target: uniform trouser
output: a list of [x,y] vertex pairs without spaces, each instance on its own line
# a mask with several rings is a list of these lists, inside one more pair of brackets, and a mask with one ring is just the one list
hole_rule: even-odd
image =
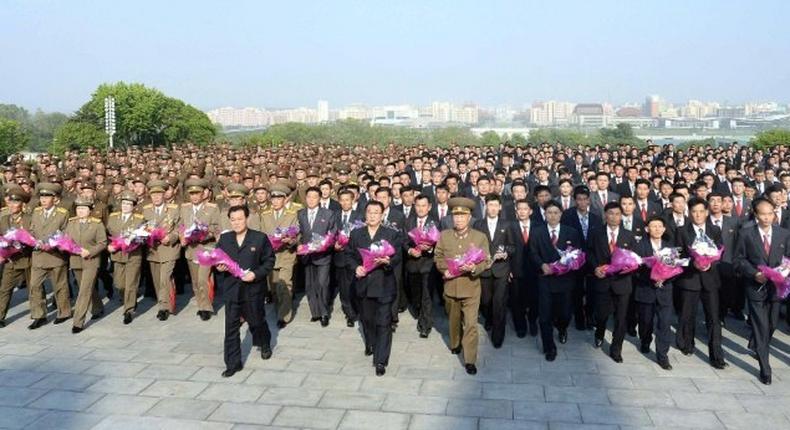
[[253,339],[253,346],[270,347],[271,333],[265,318],[265,308],[262,297],[251,300],[238,302],[228,301],[225,302],[225,328],[224,351],[224,361],[227,369],[242,368],[240,330],[242,317],[248,323]]
[[432,292],[430,286],[431,273],[416,273],[408,273],[408,281],[409,289],[413,291],[414,303],[414,307],[417,311],[418,316],[417,321],[417,325],[418,331],[430,331],[433,326],[433,315]]
[[312,318],[329,317],[328,307],[329,297],[329,277],[330,265],[315,265],[311,263],[307,263],[304,268],[305,272],[305,289]]
[[[100,280],[105,291],[109,292],[112,291],[113,285],[113,276],[110,275],[110,269],[111,263],[107,252],[103,252],[97,257],[100,261],[98,272],[98,279]],[[119,288],[123,287],[115,286]]]
[[53,293],[58,311],[57,318],[67,318],[71,316],[71,306],[69,296],[69,290],[67,278],[67,268],[66,265],[49,268],[32,267],[30,278],[29,304],[32,319],[41,319],[46,318],[47,313],[46,304],[46,294],[43,286],[45,279],[49,278],[53,286]]
[[116,285],[123,293],[123,303],[124,313],[134,311],[137,304],[137,297],[140,278],[141,260],[133,260],[124,263],[114,262],[114,277]]
[[758,361],[760,368],[760,374],[764,376],[770,376],[772,372],[769,362],[770,343],[774,331],[778,323],[781,302],[766,300],[754,300],[750,298],[748,301],[748,308],[752,331],[749,344],[750,348],[756,352]]
[[198,307],[199,311],[206,311],[213,312],[213,306],[209,299],[208,290],[208,279],[211,271],[211,267],[198,265],[197,263],[190,261],[188,263],[193,293]]
[[610,354],[618,356],[621,352],[626,330],[626,317],[629,301],[630,294],[616,294],[610,290],[602,292],[596,292],[595,300],[596,338],[603,338],[606,328],[608,319],[610,315],[614,314],[614,329],[612,335],[612,340],[610,350]]
[[268,285],[273,292],[274,299],[276,306],[278,320],[290,323],[293,317],[293,285],[292,281],[293,273],[293,266],[285,266],[273,269],[269,276]]
[[637,302],[638,308],[639,326],[639,336],[641,344],[649,346],[652,341],[654,330],[654,320],[657,320],[655,332],[656,354],[658,361],[668,360],[668,353],[671,341],[671,329],[672,307],[670,304],[662,304],[657,301],[649,303]]
[[681,309],[676,336],[677,345],[683,351],[693,351],[695,334],[696,318],[698,303],[702,301],[708,338],[709,360],[714,361],[723,360],[723,353],[721,345],[721,327],[719,321],[719,303],[718,290],[703,290],[699,291],[682,290],[681,295],[682,299]]
[[371,347],[373,351],[373,361],[374,365],[388,365],[389,358],[391,353],[392,335],[391,324],[391,303],[395,297],[365,297],[361,299],[361,319],[366,349]]
[[78,284],[78,293],[74,311],[74,319],[73,323],[74,327],[82,328],[88,311],[88,307],[91,306],[91,315],[97,315],[103,311],[103,306],[96,287],[96,283],[98,272],[98,261],[96,265],[83,265],[84,267],[80,269],[72,269],[75,278]]
[[491,325],[492,329],[491,334],[491,339],[494,346],[499,346],[503,343],[506,329],[507,311],[507,277],[498,277],[493,277],[481,278],[481,307],[486,323]]
[[572,291],[553,292],[546,286],[539,287],[539,316],[541,336],[544,353],[556,351],[556,346],[553,336],[553,330],[555,326],[560,330],[567,330],[572,312]]
[[149,262],[151,272],[159,308],[160,311],[170,311],[171,307],[170,298],[170,290],[172,287],[173,272],[175,267],[176,261],[168,261],[166,262]]
[[0,279],[0,321],[5,320],[14,288],[15,288],[23,283],[26,283],[30,275],[30,268],[16,269],[5,263],[2,270],[2,279]]
[[360,306],[354,286],[355,273],[351,266],[346,266],[344,267],[334,267],[335,273],[335,282],[339,290],[339,296],[342,309],[347,319],[354,321],[359,318],[359,308]]
[[480,293],[477,289],[472,297],[457,298],[444,295],[446,309],[449,316],[449,324],[450,346],[453,349],[461,346],[463,349],[464,360],[466,364],[475,364],[477,359],[478,339],[479,335],[478,330],[478,313],[480,302]]

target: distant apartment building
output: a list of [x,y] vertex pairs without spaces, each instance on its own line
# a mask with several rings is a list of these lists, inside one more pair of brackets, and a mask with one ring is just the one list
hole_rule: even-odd
[[572,115],[572,124],[580,127],[591,128],[599,128],[608,126],[610,116],[606,114],[603,105],[598,103],[584,103],[582,104],[577,104],[574,109]]
[[545,102],[535,102],[530,109],[530,124],[540,126],[554,126],[569,125],[573,111],[576,105],[568,102],[547,101]]

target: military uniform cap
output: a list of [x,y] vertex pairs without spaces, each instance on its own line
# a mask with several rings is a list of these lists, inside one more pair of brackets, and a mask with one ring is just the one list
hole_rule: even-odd
[[469,214],[473,211],[475,206],[475,202],[471,199],[464,197],[455,197],[448,200],[448,205],[452,214]]
[[227,186],[228,195],[231,197],[245,197],[248,195],[249,191],[245,185],[237,183],[232,183]]
[[337,174],[339,175],[348,175],[350,172],[349,166],[342,164],[336,167]]
[[286,183],[282,182],[278,182],[269,187],[271,188],[270,192],[272,197],[287,197],[291,192],[291,188]]
[[205,189],[205,185],[203,179],[192,178],[185,181],[186,192],[190,193],[201,192]]
[[[266,183],[265,183],[261,181],[257,181],[259,182],[255,182],[253,187],[253,191],[256,191],[262,189],[269,191],[269,188]],[[267,175],[262,175],[265,176]]]
[[44,182],[39,185],[39,195],[44,196],[58,196],[63,188],[58,184],[50,182]]
[[81,187],[83,189],[91,189],[95,190],[96,188],[96,184],[91,180],[86,180],[82,182]]
[[320,174],[318,169],[313,167],[313,168],[308,169],[307,173],[307,177],[320,177]]
[[281,167],[276,170],[276,176],[279,178],[289,178],[290,176],[289,172],[287,168]]
[[111,183],[114,184],[124,185],[125,182],[123,178],[119,176],[116,176],[111,179]]
[[138,200],[137,196],[134,192],[130,191],[125,191],[120,194],[120,200],[123,201],[129,201],[135,204],[139,201]]
[[81,196],[76,199],[75,198],[74,205],[76,207],[81,207],[79,206],[87,207],[91,209],[94,207],[94,203],[93,199],[91,199],[84,197]]
[[5,188],[5,194],[8,199],[12,201],[16,201],[27,202],[30,200],[30,195],[22,189],[19,185],[13,184],[8,184]]
[[171,187],[175,188],[178,186],[179,182],[178,178],[174,177],[170,177],[166,179],[167,184]]
[[163,180],[151,180],[146,185],[150,193],[164,192],[168,186],[167,182]]

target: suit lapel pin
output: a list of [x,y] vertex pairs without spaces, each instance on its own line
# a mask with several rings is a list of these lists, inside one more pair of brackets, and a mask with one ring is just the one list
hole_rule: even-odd
[[252,252],[253,252],[257,249],[254,247],[252,247],[250,248]]

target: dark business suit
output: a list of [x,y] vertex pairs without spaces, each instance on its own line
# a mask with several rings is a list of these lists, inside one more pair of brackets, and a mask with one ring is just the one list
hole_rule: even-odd
[[388,265],[380,265],[361,278],[356,278],[356,291],[361,303],[361,318],[366,349],[373,349],[373,365],[387,365],[390,355],[392,339],[392,322],[391,303],[395,300],[397,293],[397,284],[394,271],[400,264],[401,260],[399,231],[379,225],[374,237],[370,237],[368,227],[362,227],[353,231],[347,250],[353,261],[353,270],[362,265],[362,258],[359,249],[369,249],[374,242],[385,240],[389,242],[396,250]]
[[322,208],[328,209],[333,212],[341,211],[341,207],[339,203],[335,200],[330,198],[327,202],[319,202],[319,207],[324,207]]
[[[485,320],[485,327],[491,329],[491,338],[493,345],[497,348],[501,346],[505,336],[508,298],[507,293],[507,288],[510,272],[510,265],[509,258],[515,251],[517,240],[512,234],[512,230],[505,219],[498,217],[493,234],[493,239],[488,224],[488,217],[475,221],[473,228],[485,234],[489,239],[489,251],[492,258],[492,266],[481,273],[481,312]],[[499,249],[508,254],[508,258],[501,260],[493,260],[493,256]]]
[[607,191],[606,201],[602,201],[599,192],[590,192],[591,205],[590,210],[603,219],[605,205],[610,202],[617,202],[619,199],[619,194],[611,191]]
[[[358,301],[354,289],[354,278],[353,261],[347,252],[339,251],[334,253],[332,258],[335,278],[335,283],[339,291],[339,295],[342,309],[347,319],[351,321],[357,321],[359,312]],[[357,211],[351,211],[345,216],[342,210],[336,213],[335,225],[338,231],[342,230],[346,224],[352,224],[356,221],[364,221],[364,214]]]
[[743,280],[739,275],[735,268],[734,259],[738,236],[741,227],[741,223],[737,218],[729,216],[722,216],[721,220],[715,220],[710,216],[709,221],[721,229],[722,238],[722,242],[724,249],[719,266],[720,278],[729,282],[722,282],[720,293],[720,312],[719,317],[723,321],[729,310],[742,312],[745,304],[745,296]]
[[[573,293],[574,318],[576,322],[577,329],[592,328],[592,323],[594,312],[594,295],[592,289],[595,280],[592,273],[592,269],[588,261],[584,268],[577,274],[579,278]],[[582,236],[582,249],[588,252],[589,236],[603,227],[603,223],[602,218],[588,210],[587,215],[587,229],[583,226],[577,209],[573,208],[564,212],[561,219],[561,224],[570,226],[577,230]]]
[[538,225],[529,223],[526,233],[518,220],[511,223],[512,234],[517,239],[516,248],[510,260],[513,277],[510,285],[509,298],[514,326],[518,336],[522,337],[526,335],[528,328],[527,322],[534,327],[531,332],[537,335],[538,303],[538,281],[539,267],[536,267],[529,257],[529,243],[533,241],[532,236],[537,230]]
[[[420,333],[429,333],[433,326],[433,312],[431,281],[441,282],[434,268],[433,259],[433,249],[422,251],[420,256],[415,258],[408,254],[408,249],[416,246],[410,238],[404,242],[405,261],[404,265],[406,273],[407,296],[411,305],[415,310],[418,316],[417,328]],[[407,233],[417,227],[420,220],[416,215],[406,220],[405,229]],[[435,219],[429,214],[422,220],[424,229],[433,226],[439,227]]]
[[737,270],[742,274],[745,282],[752,331],[749,346],[757,354],[761,376],[770,376],[769,351],[772,335],[778,324],[780,305],[780,300],[776,294],[776,288],[770,280],[765,284],[758,283],[753,276],[759,271],[756,266],[763,265],[773,268],[780,265],[783,257],[790,257],[790,231],[773,225],[771,229],[769,254],[765,254],[762,232],[757,225],[742,229],[739,235],[734,259]]
[[275,256],[267,236],[257,230],[248,230],[240,247],[237,241],[235,232],[226,232],[220,236],[217,247],[223,251],[243,269],[252,271],[255,276],[254,281],[248,283],[234,277],[227,272],[215,272],[215,279],[223,294],[225,305],[225,324],[224,361],[227,369],[237,369],[242,368],[240,336],[241,317],[247,322],[253,337],[253,345],[268,349],[271,335],[266,321],[263,295],[267,287],[267,277],[274,267]]
[[[637,212],[633,212],[629,217],[623,213],[621,223],[621,228],[625,228],[630,231],[631,231],[638,243],[646,235],[645,231],[646,227],[640,216]],[[633,294],[632,294],[629,300],[629,304],[626,319],[626,331],[631,335],[635,335],[638,322],[637,307]],[[627,229],[626,224],[630,224]]]
[[[614,357],[620,356],[626,329],[626,317],[629,300],[632,290],[632,274],[617,274],[600,279],[596,277],[594,289],[595,295],[595,313],[596,325],[595,336],[598,340],[603,338],[609,316],[614,312],[614,326],[610,351],[610,355]],[[609,227],[605,226],[590,237],[590,261],[593,269],[611,262]],[[615,241],[616,247],[634,251],[636,244],[634,235],[629,231],[620,227]]]
[[[692,353],[694,349],[697,304],[702,301],[708,337],[709,359],[712,363],[723,361],[723,353],[721,345],[721,327],[719,321],[719,291],[721,284],[719,269],[720,262],[714,262],[707,271],[702,272],[694,266],[693,261],[676,280],[675,286],[681,290],[681,307],[676,336],[678,348],[686,354]],[[689,257],[689,248],[693,243],[697,235],[696,227],[690,222],[683,227],[678,229],[676,235],[676,245],[681,248],[681,254],[684,258]],[[722,244],[722,237],[720,229],[707,221],[704,229],[706,234],[719,248]]]
[[[300,261],[304,264],[305,280],[305,289],[312,318],[329,317],[329,308],[330,292],[329,287],[332,253],[330,252],[316,253],[300,256]],[[318,206],[312,227],[309,222],[309,208],[300,209],[298,213],[298,220],[301,233],[300,238],[300,243],[305,244],[310,242],[314,233],[322,236],[336,231],[335,214],[329,210]]]
[[570,319],[572,307],[572,293],[578,280],[577,274],[573,272],[562,275],[544,275],[541,268],[543,264],[550,264],[560,259],[559,249],[565,250],[569,247],[582,248],[582,241],[580,233],[572,227],[560,225],[556,226],[559,230],[556,243],[552,243],[550,230],[554,230],[547,224],[538,227],[530,239],[528,258],[539,272],[538,281],[539,296],[538,300],[541,335],[544,353],[555,352],[556,348],[553,336],[553,328],[555,324],[559,331],[566,330]]
[[[634,299],[638,306],[639,328],[639,336],[641,344],[649,347],[654,333],[654,317],[657,316],[656,345],[656,355],[659,362],[668,362],[668,353],[672,338],[671,329],[673,290],[672,280],[664,281],[661,286],[657,286],[655,282],[650,279],[650,268],[645,265],[641,267],[634,277]],[[653,243],[649,237],[645,237],[638,243],[635,251],[642,257],[654,256]],[[672,247],[672,243],[663,238],[658,249]]]
[[[405,230],[406,218],[403,213],[392,207],[390,207],[382,221],[382,226],[389,227],[398,233],[398,238],[397,249],[400,254],[403,242],[405,242],[407,235]],[[392,304],[392,321],[397,324],[399,317],[399,311],[406,310],[408,303],[406,294],[404,289],[402,257],[393,268],[396,277],[398,288],[398,292],[396,300]]]

